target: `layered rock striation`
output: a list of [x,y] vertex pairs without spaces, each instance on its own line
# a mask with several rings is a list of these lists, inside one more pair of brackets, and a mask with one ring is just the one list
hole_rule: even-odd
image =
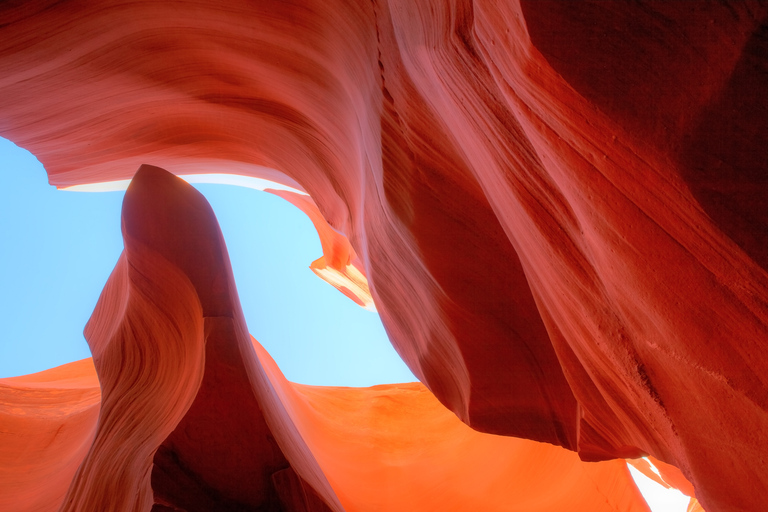
[[[584,461],[649,454],[681,469],[707,511],[758,511],[768,491],[768,217],[767,4],[763,2],[678,2],[433,1],[229,2],[51,2],[43,0],[0,7],[0,133],[39,156],[56,186],[128,179],[146,161],[177,174],[222,172],[268,178],[307,192],[329,228],[345,239],[318,266],[358,284],[346,294],[365,304],[363,279],[393,343],[411,369],[444,406],[476,431],[548,442],[577,452]],[[200,377],[202,391],[213,385],[189,362],[174,407],[153,418],[157,440],[185,420],[179,416]],[[136,298],[141,285],[122,261],[108,287],[125,302],[114,324],[148,307]],[[284,452],[298,476],[332,507],[338,506],[318,461]],[[234,381],[267,387],[252,355],[246,355]],[[212,330],[233,333],[240,354],[251,354],[244,325],[233,320]],[[75,480],[86,482],[101,460],[91,450]],[[120,347],[129,339],[101,335],[99,346]],[[194,258],[190,248],[179,245],[173,253],[183,261]],[[193,274],[187,276],[204,312],[205,302]],[[186,323],[184,339],[200,339],[198,328]],[[276,437],[297,427],[289,422],[272,431]],[[152,221],[143,219],[133,229],[151,232]],[[147,453],[130,463],[147,468]],[[300,484],[286,475],[286,489]],[[175,311],[162,312],[173,325]]]
[[443,510],[507,510],[511,507],[544,512],[564,510],[648,512],[623,460],[587,464],[565,449],[528,440],[479,433],[466,426],[419,383],[357,388],[316,387],[289,383],[263,348],[247,334],[223,241],[214,216],[204,198],[187,183],[156,167],[142,166],[125,195],[122,220],[125,249],[102,294],[85,331],[94,358],[30,376],[0,380],[0,425],[9,430],[0,435],[4,508],[17,511],[74,510],[296,511]]

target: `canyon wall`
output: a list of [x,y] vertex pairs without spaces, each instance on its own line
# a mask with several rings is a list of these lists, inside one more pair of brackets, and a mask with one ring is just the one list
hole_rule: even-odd
[[[32,1],[0,6],[0,134],[36,154],[57,187],[129,179],[144,162],[180,175],[217,172],[266,178],[307,192],[322,219],[313,219],[320,232],[330,229],[318,269],[356,284],[346,294],[365,306],[369,294],[398,353],[439,402],[475,431],[553,444],[574,451],[586,462],[649,454],[682,470],[707,511],[761,511],[768,488],[768,85],[767,2],[634,2],[336,0],[320,2],[85,2]],[[102,367],[98,347],[130,347],[128,330],[149,308],[136,268],[149,264],[148,279],[168,260],[183,270],[173,287],[187,301],[155,313],[178,325],[183,315],[203,318],[173,331],[179,339],[161,351],[183,351],[185,375],[168,384],[162,374],[135,376],[174,387],[175,406],[155,416],[147,452],[130,461],[136,485],[146,490],[163,472],[176,482],[174,463],[196,443],[177,437],[178,427],[204,418],[222,378],[264,411],[265,425],[250,405],[258,434],[252,449],[265,455],[261,481],[289,460],[294,472],[277,479],[286,489],[311,488],[331,509],[347,505],[291,408],[256,359],[232,293],[221,238],[211,234],[196,253],[180,241],[163,260],[141,256],[129,266],[131,229],[153,239],[152,221],[126,202],[126,251],[102,298],[116,303],[94,312],[94,360],[102,389],[122,385],[116,368]],[[101,420],[91,448],[67,495],[67,504],[87,497],[90,474],[107,460],[109,431]],[[228,357],[201,340],[233,339],[242,360],[226,377],[199,365]],[[207,453],[196,452],[194,474],[218,471],[213,452],[227,444],[225,435]],[[215,274],[187,268],[208,251]],[[235,493],[245,492],[235,478],[218,475]],[[266,501],[281,493],[264,484],[260,491]],[[101,418],[122,407],[108,406],[103,395]],[[127,390],[112,399],[134,403]]]

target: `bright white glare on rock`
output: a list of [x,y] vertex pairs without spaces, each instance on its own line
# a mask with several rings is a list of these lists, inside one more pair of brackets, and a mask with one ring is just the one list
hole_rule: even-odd
[[[199,184],[218,184],[233,185],[262,191],[268,189],[288,191],[304,195],[308,195],[306,193],[297,189],[268,180],[259,178],[229,174],[195,174],[193,175],[179,175],[178,177],[190,183]],[[76,192],[100,192],[121,191],[126,190],[131,180],[118,180],[107,182],[76,185],[63,188],[60,190]]]
[[[627,464],[630,472],[637,486],[647,503],[652,512],[686,512],[691,499],[676,489],[668,489],[655,481],[649,478],[630,464]],[[648,461],[653,471],[658,473],[654,465]]]

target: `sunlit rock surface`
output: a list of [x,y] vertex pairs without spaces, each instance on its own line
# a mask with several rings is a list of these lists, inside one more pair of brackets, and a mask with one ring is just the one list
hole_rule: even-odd
[[[91,510],[184,510],[188,511],[295,510],[399,511],[406,510],[509,510],[510,506],[527,510],[648,511],[622,460],[588,463],[562,448],[527,440],[477,433],[462,423],[420,383],[358,388],[316,387],[289,383],[263,348],[247,334],[224,245],[212,211],[198,191],[160,168],[143,166],[125,195],[122,220],[125,249],[101,296],[85,331],[94,358],[26,377],[0,380],[3,426],[12,430],[0,437],[5,507],[15,510]],[[35,490],[44,484],[47,492],[37,497]],[[26,438],[19,444],[13,435]]]
[[[360,2],[335,0],[319,2],[92,2],[25,2],[0,6],[0,133],[37,155],[58,187],[127,179],[146,161],[178,174],[221,172],[266,178],[307,192],[329,226],[348,240],[352,265],[364,278],[393,343],[413,372],[459,419],[479,431],[549,442],[575,451],[586,461],[649,455],[678,467],[693,484],[700,502],[707,511],[762,511],[768,491],[768,136],[766,2],[598,2],[516,1],[438,2],[403,0]],[[298,475],[327,500],[332,499],[318,462],[284,453]],[[242,356],[251,385],[261,377],[251,356]],[[154,436],[181,420],[169,409]],[[77,477],[87,480],[87,467],[104,456],[90,452]],[[284,472],[284,490],[304,485]],[[249,354],[244,332],[237,331],[239,352]],[[126,267],[120,286],[137,287]],[[339,270],[332,255],[325,254],[325,268]],[[273,435],[293,435],[290,421]],[[187,385],[196,378],[190,366]]]
[[0,379],[0,490],[0,509],[10,511],[57,511],[75,473],[89,450],[93,441],[100,408],[100,394],[99,383],[91,359],[86,359],[42,372],[21,377]]
[[333,229],[327,222],[315,204],[310,197],[289,191],[266,189],[266,191],[283,198],[304,212],[312,222],[319,236],[323,253],[321,257],[311,263],[310,268],[316,275],[336,288],[353,301],[364,308],[375,311],[375,306],[362,262],[357,256],[347,237]]

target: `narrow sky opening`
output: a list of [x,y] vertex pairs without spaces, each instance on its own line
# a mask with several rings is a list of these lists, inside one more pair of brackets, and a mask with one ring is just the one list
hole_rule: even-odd
[[[279,197],[243,186],[195,184],[211,203],[223,231],[249,330],[274,357],[289,381],[318,385],[364,386],[416,380],[389,343],[378,315],[363,309],[314,275],[308,265],[322,254],[319,239],[310,221],[301,211]],[[82,330],[121,251],[120,214],[123,191],[89,194],[56,190],[47,184],[46,172],[34,156],[5,139],[0,139],[0,172],[4,185],[0,190],[0,319],[5,326],[0,339],[0,378],[36,372],[90,356]]]

